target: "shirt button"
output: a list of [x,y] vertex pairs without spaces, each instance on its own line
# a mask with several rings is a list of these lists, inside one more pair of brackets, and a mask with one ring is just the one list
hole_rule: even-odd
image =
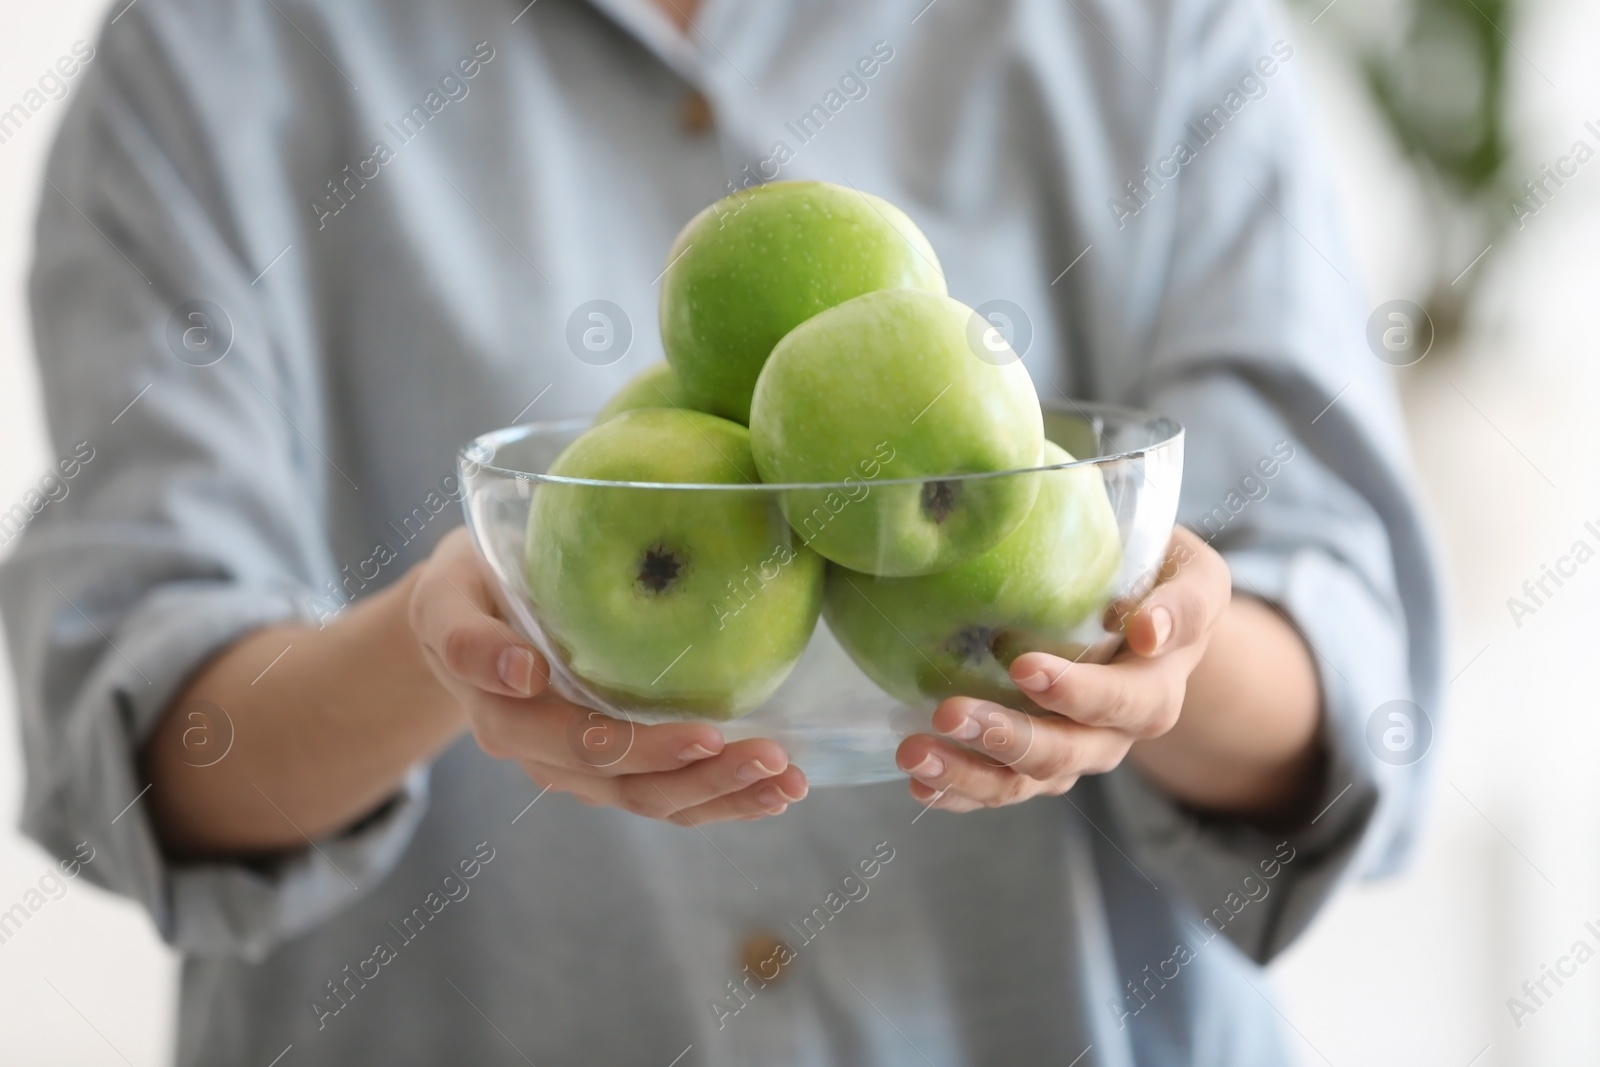
[[714,119],[710,103],[701,93],[691,89],[683,98],[680,111],[681,124],[686,132],[693,135],[702,135],[712,128]]
[[756,977],[770,985],[780,984],[787,976],[793,962],[793,954],[785,942],[774,933],[767,930],[757,930],[745,937],[740,946],[740,962]]

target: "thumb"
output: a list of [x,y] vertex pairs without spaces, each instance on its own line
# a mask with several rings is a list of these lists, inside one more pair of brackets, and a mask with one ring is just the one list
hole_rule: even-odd
[[425,566],[412,595],[410,610],[413,631],[426,654],[430,654],[449,676],[479,689],[509,697],[529,697],[543,690],[550,674],[546,662],[499,617],[488,578],[464,530],[458,530],[443,540]]

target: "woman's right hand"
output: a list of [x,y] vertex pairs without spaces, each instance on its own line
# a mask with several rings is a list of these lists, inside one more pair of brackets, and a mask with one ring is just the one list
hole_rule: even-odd
[[649,725],[617,720],[546,692],[550,672],[542,656],[520,639],[498,613],[489,578],[464,527],[445,536],[417,575],[409,605],[409,622],[429,669],[464,710],[478,745],[493,758],[516,760],[537,785],[571,793],[588,804],[608,806],[686,826],[780,814],[807,793],[806,777],[774,740],[754,739],[726,743],[715,727],[702,721]]

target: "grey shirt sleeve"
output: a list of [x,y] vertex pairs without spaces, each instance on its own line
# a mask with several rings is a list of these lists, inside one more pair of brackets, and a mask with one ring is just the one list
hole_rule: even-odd
[[[164,939],[188,953],[261,956],[278,940],[307,929],[380,880],[402,852],[425,807],[426,771],[414,772],[393,800],[349,833],[258,863],[172,864],[155,844],[136,754],[186,680],[206,659],[252,628],[307,616],[311,593],[336,574],[325,532],[337,448],[321,398],[325,387],[301,309],[273,303],[252,280],[263,264],[244,262],[245,227],[283,223],[292,201],[263,160],[256,201],[244,212],[220,178],[215,153],[231,150],[213,121],[262,122],[271,100],[237,101],[186,84],[181,57],[187,44],[133,9],[103,41],[53,150],[42,195],[31,289],[33,325],[53,444],[59,455],[92,455],[32,521],[0,572],[0,604],[19,690],[26,769],[23,829],[53,853],[69,855],[80,840],[95,846],[89,877],[144,904]],[[231,734],[224,710],[197,709],[194,764],[213,759]],[[251,27],[235,25],[222,39],[251,41]],[[243,18],[232,8],[201,17]],[[237,63],[263,51],[240,46]]]
[[[1190,161],[1160,168],[1175,175],[1124,222],[1123,237],[1162,251],[1165,283],[1146,370],[1127,398],[1178,418],[1188,430],[1180,519],[1222,552],[1232,569],[1236,594],[1258,596],[1282,610],[1312,650],[1321,686],[1328,770],[1315,821],[1284,839],[1183,809],[1125,767],[1105,780],[1113,810],[1143,856],[1194,905],[1197,922],[1237,898],[1246,875],[1269,894],[1224,928],[1251,957],[1263,962],[1287,946],[1344,877],[1383,872],[1400,858],[1412,834],[1427,764],[1420,749],[1397,755],[1368,740],[1370,719],[1391,701],[1411,701],[1407,715],[1437,716],[1442,626],[1437,576],[1406,468],[1406,449],[1387,369],[1363,346],[1361,297],[1340,242],[1336,215],[1299,89],[1293,51],[1257,3],[1213,4],[1194,7],[1193,38],[1161,81],[1189,95],[1152,142],[1166,160],[1179,140],[1196,149]],[[1215,105],[1226,120],[1219,132],[1199,125]],[[1419,745],[1429,732],[1426,722],[1414,724]]]

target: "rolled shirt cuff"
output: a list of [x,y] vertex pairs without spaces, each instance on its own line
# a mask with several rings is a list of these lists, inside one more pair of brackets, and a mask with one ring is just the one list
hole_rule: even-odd
[[[279,942],[303,932],[358,899],[392,870],[410,841],[427,807],[429,773],[425,765],[412,769],[392,798],[350,830],[296,850],[258,861],[173,863],[163,855],[148,816],[149,784],[140,777],[137,755],[188,678],[209,658],[252,629],[293,620],[312,621],[304,609],[307,597],[231,584],[191,582],[166,586],[152,593],[103,643],[104,650],[71,700],[66,729],[60,734],[51,774],[31,773],[23,829],[55,854],[66,856],[85,840],[95,849],[95,858],[82,869],[92,880],[143,904],[164,941],[187,954],[261,959]],[[208,705],[200,711],[193,750],[197,765],[226,761],[233,730],[225,712]]]
[[1415,766],[1378,758],[1369,739],[1368,721],[1379,707],[1408,693],[1405,631],[1354,574],[1319,550],[1292,553],[1240,552],[1228,556],[1237,592],[1265,599],[1285,612],[1313,651],[1323,702],[1320,736],[1326,758],[1322,787],[1306,826],[1274,835],[1236,821],[1201,814],[1168,797],[1127,764],[1105,777],[1110,806],[1131,836],[1137,853],[1176,886],[1193,910],[1189,920],[1221,929],[1246,955],[1263,964],[1287,947],[1309,924],[1322,905],[1345,878],[1377,871],[1392,854],[1393,839],[1406,837],[1417,790]]

